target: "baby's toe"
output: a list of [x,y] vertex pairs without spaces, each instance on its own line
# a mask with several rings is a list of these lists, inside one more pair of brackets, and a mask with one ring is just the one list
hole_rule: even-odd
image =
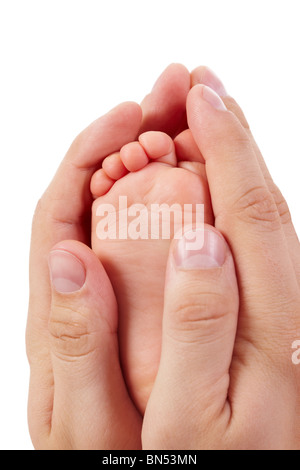
[[150,131],[143,134],[139,136],[139,141],[142,146],[150,159],[160,162],[169,164],[173,166],[177,166],[177,160],[176,156],[174,143],[171,137],[163,132],[154,131]]
[[194,139],[189,128],[178,135],[174,140],[175,148],[178,161],[187,161],[205,163],[205,161]]
[[103,169],[99,169],[101,170],[96,171],[93,176],[91,180],[91,184],[90,186],[91,192],[95,198],[100,197],[107,193],[111,188],[113,185],[115,181],[109,177]]
[[125,176],[128,172],[121,159],[120,154],[119,152],[111,155],[106,158],[105,159],[102,164],[102,167],[108,177],[116,181],[117,180]]
[[132,142],[122,147],[120,153],[120,157],[125,167],[128,171],[133,172],[138,171],[145,167],[148,163],[148,158],[146,153],[142,147],[139,142]]

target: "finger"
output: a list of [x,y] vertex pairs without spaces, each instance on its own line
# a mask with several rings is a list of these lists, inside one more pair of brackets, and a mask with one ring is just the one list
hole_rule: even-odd
[[85,231],[85,219],[89,220],[91,204],[90,179],[96,165],[108,154],[114,151],[115,147],[119,147],[133,139],[139,130],[141,119],[141,110],[139,106],[133,103],[124,103],[113,110],[105,116],[96,121],[78,136],[72,145],[52,182],[39,203],[34,217],[32,235],[32,246],[30,262],[30,284],[31,292],[29,314],[29,323],[37,316],[42,316],[47,324],[50,301],[50,291],[48,277],[47,257],[50,250],[54,244],[64,239],[74,239],[88,243],[90,238],[90,226],[87,235]]
[[[34,409],[39,418],[43,417],[45,428],[47,428],[51,414],[53,399],[53,376],[51,366],[51,359],[48,347],[48,326],[51,298],[51,291],[49,283],[48,254],[52,247],[58,242],[65,239],[76,239],[90,244],[90,202],[91,197],[89,185],[91,176],[95,167],[106,155],[135,138],[138,132],[142,116],[140,107],[133,103],[126,103],[119,106],[92,124],[76,138],[59,169],[56,176],[38,204],[33,221],[30,262],[30,295],[26,339],[27,353],[30,365],[36,372],[31,378],[31,391],[34,387],[35,381],[37,376],[42,391],[37,398],[37,405]],[[85,222],[89,225],[88,230],[85,230]]]
[[187,161],[205,164],[205,162],[193,137],[190,129],[186,129],[175,137],[174,141],[177,158],[180,163],[182,161],[187,162]]
[[191,88],[199,84],[202,84],[207,86],[214,90],[220,97],[224,97],[228,96],[227,92],[222,82],[217,76],[209,67],[205,66],[199,66],[191,72]]
[[[41,200],[40,204],[55,221],[64,223],[64,226],[77,224],[81,226],[86,216],[90,211],[90,205],[92,201],[90,191],[90,182],[92,174],[106,156],[119,150],[122,146],[135,139],[141,124],[142,114],[141,108],[135,103],[122,103],[107,114],[93,123],[76,138],[71,146],[54,179]],[[74,235],[68,238],[75,239]]]
[[[216,219],[216,227],[224,233],[232,248],[237,265],[243,303],[247,299],[248,308],[255,303],[255,314],[246,319],[245,328],[247,338],[261,347],[261,343],[271,341],[272,335],[268,335],[268,340],[262,333],[266,327],[280,339],[279,325],[287,330],[287,317],[282,317],[282,311],[286,311],[286,307],[279,302],[289,296],[293,298],[298,287],[292,266],[281,222],[273,196],[269,190],[257,160],[252,144],[246,131],[233,113],[229,112],[217,94],[207,87],[199,85],[191,90],[187,103],[187,109],[189,125],[195,139],[206,162],[207,175],[212,196],[213,206]],[[278,304],[270,309],[269,299],[275,296],[279,299]]]
[[52,282],[52,298],[51,313],[49,322],[50,346],[54,377],[54,406],[52,416],[50,441],[66,448],[85,449],[137,449],[140,445],[141,420],[128,395],[123,379],[119,363],[119,355],[117,335],[117,306],[112,287],[103,267],[94,253],[84,245],[74,241],[60,243],[54,247],[50,254],[49,263]]
[[[165,423],[171,430],[173,425],[180,423],[182,439],[182,449],[195,449],[201,433],[209,427],[217,425],[216,420],[220,421],[225,429],[230,417],[231,411],[227,399],[229,384],[229,374],[237,325],[239,302],[238,290],[233,259],[229,248],[221,234],[211,227],[207,226],[203,229],[186,233],[180,241],[173,244],[170,254],[165,293],[165,305],[163,318],[162,351],[159,370],[145,416],[145,423],[151,412],[153,423],[162,414],[171,420]],[[155,428],[152,433],[155,440]]]
[[249,129],[249,136],[253,143],[253,147],[255,151],[259,164],[267,185],[274,199],[278,211],[282,226],[282,228],[286,238],[291,260],[294,266],[296,276],[300,283],[300,258],[299,241],[288,205],[283,195],[277,185],[275,184],[262,155]]
[[145,98],[141,104],[143,112],[143,119],[140,134],[149,131],[161,131],[169,134],[173,139],[179,132],[187,127],[186,118],[186,100],[190,87],[190,75],[188,70],[181,64],[171,64],[162,74],[157,81],[151,93]]
[[[31,288],[35,295],[39,292],[39,300],[49,297],[49,293],[47,259],[48,253],[54,244],[64,239],[74,239],[85,242],[90,244],[90,223],[87,235],[85,231],[85,221],[89,221],[91,205],[90,180],[95,168],[105,156],[133,139],[137,134],[141,121],[141,108],[134,103],[124,103],[113,110],[105,116],[96,121],[78,136],[73,143],[58,171],[54,179],[40,201],[35,214],[33,224],[31,262]],[[41,284],[45,288],[41,290]]]
[[300,275],[300,266],[299,243],[298,237],[295,229],[293,223],[290,211],[287,203],[281,192],[275,183],[271,175],[259,148],[253,136],[248,123],[241,109],[236,101],[231,97],[223,97],[224,102],[229,111],[233,112],[238,118],[245,129],[251,142],[261,170],[268,188],[274,199],[281,222],[283,231],[286,237],[291,260],[294,265],[297,277]]
[[191,82],[192,86],[196,86],[198,84],[206,85],[213,89],[219,96],[221,96],[228,110],[234,113],[246,131],[252,144],[268,188],[273,196],[281,219],[283,230],[286,236],[289,248],[291,259],[294,265],[297,276],[298,278],[300,275],[300,266],[299,243],[298,237],[296,233],[288,206],[284,198],[279,189],[275,184],[265,162],[251,131],[248,123],[243,112],[237,102],[227,94],[225,87],[221,81],[212,70],[204,66],[200,66],[191,73]]

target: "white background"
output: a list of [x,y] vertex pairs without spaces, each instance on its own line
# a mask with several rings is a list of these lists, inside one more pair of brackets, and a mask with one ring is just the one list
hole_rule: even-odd
[[31,219],[35,204],[49,182],[74,137],[89,123],[122,101],[133,100],[138,102],[150,91],[155,80],[166,66],[173,62],[181,62],[191,70],[201,64],[209,65],[222,78],[229,93],[235,97],[243,108],[273,176],[289,203],[297,229],[300,234],[300,215],[298,209],[300,144],[299,140],[300,80],[299,58],[300,54],[299,0],[235,0],[171,0],[132,1],[128,0],[50,0],[0,0],[0,136],[1,245],[0,278],[2,306],[0,328],[0,449],[32,449],[27,429],[26,406],[29,373],[25,353],[24,336],[27,310],[28,288],[28,256]]

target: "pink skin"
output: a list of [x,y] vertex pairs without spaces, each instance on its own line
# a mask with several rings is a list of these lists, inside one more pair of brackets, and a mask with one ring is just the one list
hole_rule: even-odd
[[[186,160],[178,163],[173,138],[162,132],[152,131],[141,134],[138,140],[122,147],[119,153],[108,156],[103,162],[102,168],[93,175],[91,183],[91,190],[95,199],[92,218],[92,248],[103,264],[113,285],[119,308],[119,336],[121,364],[129,392],[138,410],[143,414],[156,376],[161,350],[161,328],[165,274],[170,240],[118,240],[100,240],[97,235],[97,224],[100,219],[97,215],[99,205],[108,203],[118,208],[119,196],[127,196],[128,207],[135,203],[141,203],[148,208],[153,204],[187,204],[204,203],[206,210],[206,221],[213,224],[213,217],[205,173],[205,167],[201,160],[201,154],[197,154],[198,162],[188,161],[189,148],[195,157],[195,145],[190,135],[185,132],[177,140],[181,142],[182,156],[186,155]],[[116,180],[117,175],[125,175]]]
[[138,141],[129,143],[122,147],[119,153],[112,154],[103,161],[102,168],[94,173],[91,182],[91,191],[94,197],[99,197],[107,193],[112,187],[115,181],[123,177],[129,172],[135,172],[144,168],[150,161],[154,161],[171,165],[176,167],[177,163],[176,147],[180,154],[180,160],[199,162],[201,159],[199,155],[199,151],[190,133],[186,130],[178,136],[175,141],[177,144],[175,149],[175,144],[171,137],[165,133],[157,131],[149,131],[140,135]]
[[117,180],[125,176],[128,172],[124,166],[122,161],[120,157],[120,152],[113,154],[106,158],[103,163],[102,167],[105,172],[111,179],[116,180]]
[[[26,340],[31,376],[29,391],[28,418],[31,437],[36,449],[139,449],[141,444],[141,419],[134,424],[136,411],[130,401],[125,402],[123,392],[125,392],[123,378],[107,359],[107,352],[114,343],[111,336],[105,335],[111,346],[95,350],[103,357],[88,356],[89,362],[82,361],[83,354],[81,341],[72,342],[75,349],[73,367],[67,357],[60,355],[62,361],[67,367],[63,370],[53,369],[53,355],[57,354],[58,341],[54,344],[49,341],[49,320],[53,304],[48,263],[48,256],[53,247],[65,250],[77,256],[85,266],[87,274],[86,289],[81,291],[78,300],[85,311],[77,320],[85,321],[87,317],[97,321],[98,315],[102,316],[101,295],[106,289],[108,279],[99,261],[89,248],[91,237],[91,226],[86,223],[90,216],[92,200],[90,189],[90,179],[103,162],[104,169],[108,163],[106,157],[115,153],[124,145],[135,140],[140,134],[150,130],[161,130],[175,138],[186,114],[185,107],[187,95],[190,88],[190,75],[188,70],[180,64],[173,64],[164,71],[151,92],[145,98],[140,106],[134,103],[124,103],[93,123],[76,137],[54,178],[37,205],[32,228],[32,248],[30,256],[30,296]],[[118,405],[115,409],[109,401],[102,399],[102,392],[114,390],[113,398]],[[60,321],[61,328],[65,327],[63,338],[70,337],[71,320],[66,316],[66,322]],[[64,304],[66,311],[74,310],[73,297],[65,296]],[[118,351],[116,347],[110,359],[119,361]],[[103,374],[102,381],[94,381],[100,370]],[[84,335],[88,345],[95,337]],[[59,389],[53,385],[63,382],[64,386]],[[63,309],[61,301],[57,308]],[[99,286],[94,288],[94,280]],[[80,412],[82,405],[86,410]]]

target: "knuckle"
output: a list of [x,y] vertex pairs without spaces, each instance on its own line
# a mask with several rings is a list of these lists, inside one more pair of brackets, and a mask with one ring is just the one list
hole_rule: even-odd
[[181,332],[183,331],[187,333],[198,331],[201,329],[201,336],[205,338],[205,336],[209,337],[226,322],[230,313],[230,307],[224,303],[224,293],[218,292],[208,292],[202,291],[200,299],[198,294],[194,296],[187,296],[177,303],[176,314],[171,316],[175,320],[173,323],[173,331]]
[[34,215],[35,217],[36,213],[38,215],[42,210],[43,202],[42,198],[40,198],[37,203],[35,208]]
[[244,114],[244,113],[234,98],[230,96],[226,96],[228,97],[223,98],[228,109],[238,118],[242,125],[246,130],[250,130],[250,127],[248,122]]
[[279,215],[280,218],[282,223],[285,224],[291,223],[292,220],[290,211],[287,203],[281,192],[274,182],[272,185],[272,189],[271,191],[275,201]]
[[278,210],[274,199],[270,191],[266,187],[258,186],[246,192],[238,199],[234,205],[235,214],[245,222],[259,226],[264,229],[268,229],[272,231],[280,228],[281,224]]
[[250,133],[242,126],[240,121],[238,117],[233,111],[230,116],[230,119],[227,124],[226,134],[226,138],[231,148],[232,158],[234,162],[244,159],[245,153],[253,154],[253,145],[252,141],[250,137]]
[[44,212],[44,204],[43,197],[41,197],[38,201],[35,207],[35,209],[33,215],[33,224],[37,222],[40,218],[41,216]]
[[90,325],[87,317],[83,314],[76,311],[69,307],[56,305],[55,309],[50,318],[48,326],[50,337],[51,348],[53,352],[62,358],[69,360],[75,359],[81,356],[85,356],[89,354],[93,351],[95,346],[93,340],[93,330]]
[[55,201],[49,200],[49,198],[47,190],[46,190],[37,203],[34,211],[32,223],[33,228],[43,228],[44,224],[47,223],[48,225],[49,221],[52,221],[52,214],[55,213],[56,208],[52,206],[54,206]]
[[[229,126],[226,132],[226,138],[231,149],[232,157],[232,162],[238,159],[247,152],[253,152],[252,144],[248,135],[245,130],[240,131],[236,129],[236,123],[237,119],[234,115],[234,123]],[[221,134],[217,136],[216,135],[212,143],[213,147],[217,146],[218,147],[224,145],[224,135]],[[237,126],[240,127],[240,124]]]

